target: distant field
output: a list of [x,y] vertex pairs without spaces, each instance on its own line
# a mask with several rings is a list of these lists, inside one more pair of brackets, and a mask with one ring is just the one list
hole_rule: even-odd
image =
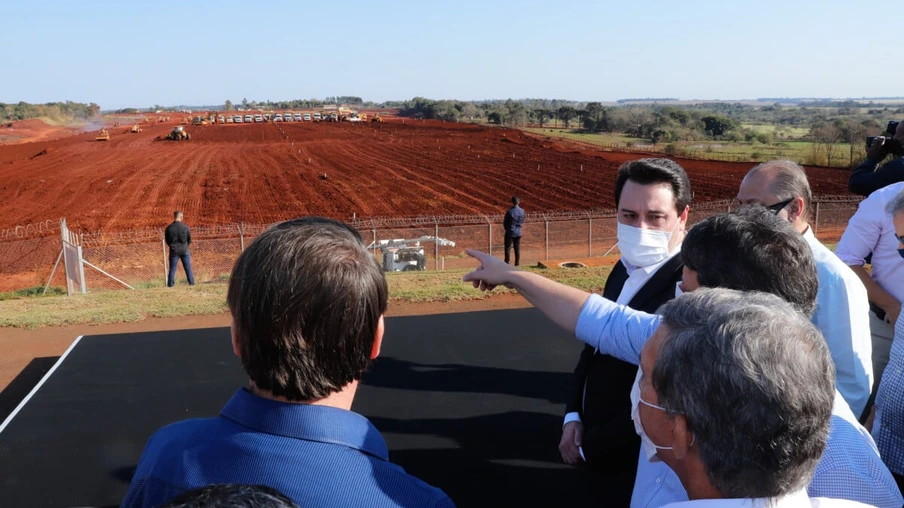
[[[602,133],[595,134],[545,127],[541,128],[523,128],[524,131],[537,135],[569,140],[595,146],[604,150],[646,152],[686,157],[695,159],[734,162],[757,162],[780,158],[788,159],[808,165],[839,167],[848,167],[851,163],[851,145],[844,143],[833,144],[831,148],[831,161],[826,155],[825,146],[806,141],[792,140],[778,140],[774,143],[715,141],[694,141],[652,144],[649,140],[629,137],[621,134]],[[774,131],[776,126],[751,124],[744,126],[760,132]],[[808,132],[806,128],[786,128],[789,137],[796,138]],[[862,147],[858,146],[854,148],[853,162],[855,163],[864,156]]]

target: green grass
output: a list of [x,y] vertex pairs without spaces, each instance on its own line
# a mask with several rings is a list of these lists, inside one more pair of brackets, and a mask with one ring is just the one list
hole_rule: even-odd
[[[174,288],[154,287],[133,291],[127,290],[104,291],[74,296],[29,296],[22,294],[0,301],[0,327],[33,328],[48,326],[133,322],[152,317],[175,317],[191,315],[213,315],[227,312],[226,297],[227,283],[212,283],[193,286],[178,285]],[[492,293],[481,292],[460,280],[468,270],[387,273],[391,302],[418,303],[487,299],[496,294],[515,293],[512,289],[498,288]],[[542,274],[554,280],[589,291],[601,291],[610,272],[610,267],[548,270],[531,267],[526,270]]]
[[[815,161],[813,150],[814,143],[800,140],[777,140],[772,144],[764,144],[757,142],[712,141],[708,140],[698,141],[664,142],[654,145],[648,140],[607,133],[593,134],[546,127],[542,129],[536,128],[523,128],[524,131],[544,136],[581,142],[598,147],[604,150],[624,150],[639,151],[698,159],[734,162],[760,162],[780,158],[789,159],[803,164],[814,165],[828,165],[825,156],[821,154]],[[831,163],[833,167],[848,167],[850,163],[850,145],[845,143],[837,143]],[[759,131],[775,130],[775,126],[750,124],[744,126]],[[806,134],[809,130],[802,128],[789,128],[792,137]],[[854,160],[863,159],[863,154],[855,150]]]
[[749,129],[758,133],[775,133],[778,129],[787,134],[785,135],[792,139],[799,139],[809,134],[809,128],[801,127],[778,126],[770,124],[749,124],[745,123],[740,125],[743,128]]

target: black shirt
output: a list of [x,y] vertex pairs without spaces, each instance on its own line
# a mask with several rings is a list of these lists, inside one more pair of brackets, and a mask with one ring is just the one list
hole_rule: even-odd
[[165,230],[165,239],[166,243],[169,247],[171,256],[179,256],[189,254],[189,246],[191,243],[191,236],[189,227],[180,221],[173,221]]

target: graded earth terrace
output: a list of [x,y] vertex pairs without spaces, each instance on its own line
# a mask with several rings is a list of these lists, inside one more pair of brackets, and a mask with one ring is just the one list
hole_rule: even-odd
[[[174,123],[144,123],[136,134],[127,126],[109,127],[110,141],[96,141],[97,131],[55,139],[0,146],[0,229],[66,217],[72,229],[113,231],[165,225],[174,209],[182,209],[192,224],[267,223],[303,215],[318,215],[338,218],[499,213],[506,208],[510,196],[518,194],[529,211],[583,210],[615,207],[613,186],[617,169],[622,162],[649,155],[597,151],[579,144],[537,136],[517,130],[456,123],[392,118],[383,123],[268,123],[185,126],[192,139],[178,142],[162,140],[173,128]],[[753,164],[675,159],[688,170],[696,202],[734,197],[741,178]],[[815,194],[846,194],[849,170],[806,168]]]

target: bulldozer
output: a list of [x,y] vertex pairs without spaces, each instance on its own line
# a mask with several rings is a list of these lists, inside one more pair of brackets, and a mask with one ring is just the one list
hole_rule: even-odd
[[371,122],[374,123],[383,123],[384,121],[380,114],[378,113],[371,118]]
[[165,139],[170,140],[178,141],[185,140],[190,140],[190,134],[183,129],[182,125],[175,127]]
[[426,270],[426,252],[421,243],[435,242],[440,246],[455,246],[455,242],[450,240],[433,236],[424,236],[414,239],[404,239],[382,240],[376,243],[372,243],[367,247],[369,250],[379,248],[382,254],[382,267],[385,272],[408,271],[421,271]]
[[135,124],[131,126],[130,132],[133,133],[140,133],[142,129],[141,128],[139,124]]
[[109,141],[110,137],[109,133],[106,128],[102,128],[98,134],[95,139],[97,141]]

